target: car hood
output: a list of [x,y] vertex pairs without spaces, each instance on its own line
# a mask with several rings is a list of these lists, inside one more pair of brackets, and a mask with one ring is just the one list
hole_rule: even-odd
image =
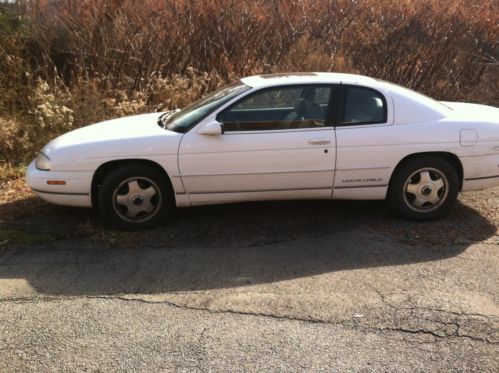
[[182,134],[166,130],[159,126],[157,122],[161,113],[150,113],[105,121],[71,131],[55,139],[45,146],[42,151],[50,157],[59,155],[68,158],[79,158],[122,157],[171,154],[176,153]]

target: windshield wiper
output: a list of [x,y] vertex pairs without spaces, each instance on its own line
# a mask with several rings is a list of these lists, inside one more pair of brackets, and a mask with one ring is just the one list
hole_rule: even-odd
[[167,111],[160,115],[158,119],[158,125],[164,129],[165,129],[166,125],[166,120],[165,120],[172,112],[172,110],[168,111]]
[[177,108],[177,109],[167,111],[160,115],[160,116],[158,119],[158,125],[165,129],[167,124],[166,120],[170,115],[179,111],[181,110]]

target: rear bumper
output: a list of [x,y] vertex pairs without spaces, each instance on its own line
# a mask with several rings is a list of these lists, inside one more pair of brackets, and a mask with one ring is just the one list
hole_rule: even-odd
[[[87,207],[92,207],[90,192],[93,172],[65,172],[43,171],[36,169],[33,161],[29,166],[26,173],[26,180],[31,189],[47,202],[61,205]],[[50,185],[46,183],[50,180],[66,181],[66,185]]]

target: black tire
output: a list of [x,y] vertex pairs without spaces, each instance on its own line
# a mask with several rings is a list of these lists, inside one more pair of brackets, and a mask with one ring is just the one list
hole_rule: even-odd
[[410,220],[421,221],[427,221],[436,219],[441,217],[448,213],[456,199],[459,191],[459,178],[454,166],[444,159],[436,156],[421,156],[416,158],[412,158],[404,162],[395,172],[389,186],[388,197],[388,201],[392,208],[402,217]]
[[115,227],[121,229],[132,230],[155,227],[163,223],[174,208],[173,192],[167,176],[159,170],[151,166],[136,164],[121,166],[113,170],[103,179],[98,198],[100,211],[106,221]]

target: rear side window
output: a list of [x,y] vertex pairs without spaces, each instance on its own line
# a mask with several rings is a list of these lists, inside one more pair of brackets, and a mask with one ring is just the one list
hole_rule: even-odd
[[387,109],[386,100],[383,95],[376,90],[364,87],[352,86],[346,86],[345,91],[343,113],[342,117],[337,124],[342,125],[350,125],[369,124],[386,123],[387,119]]

